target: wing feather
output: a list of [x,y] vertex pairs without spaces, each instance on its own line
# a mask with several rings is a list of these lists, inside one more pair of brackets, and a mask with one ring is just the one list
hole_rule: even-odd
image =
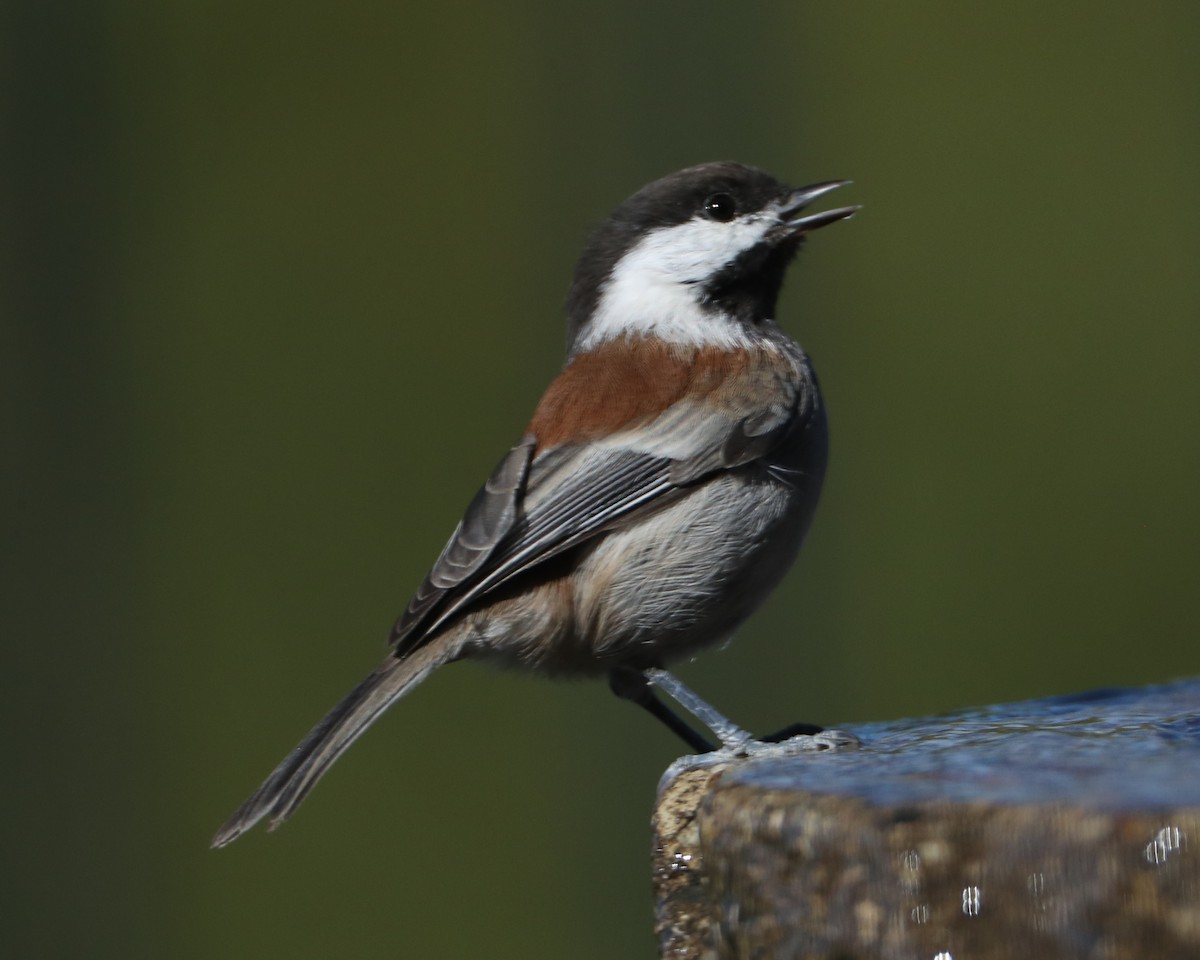
[[458,526],[392,631],[391,643],[400,653],[409,647],[402,643],[448,594],[465,583],[481,569],[497,546],[516,524],[534,448],[533,440],[525,440],[509,451],[471,502]]
[[668,417],[675,442],[672,456],[655,455],[631,446],[638,434],[611,437],[607,442],[557,446],[534,454],[535,441],[528,437],[505,457],[468,508],[453,536],[392,632],[392,644],[400,655],[415,649],[456,614],[520,574],[606,530],[674,501],[691,486],[718,472],[743,466],[765,456],[795,423],[797,408],[786,404],[772,405],[753,416],[740,419],[723,417],[695,406],[677,404]]
[[[637,508],[669,493],[676,485],[670,480],[671,460],[635,452],[566,446],[546,452],[532,463],[523,488],[510,490],[511,514],[520,520],[507,526],[496,524],[495,531],[504,530],[498,541],[469,549],[463,545],[463,531],[481,526],[473,514],[481,510],[498,511],[499,507],[481,492],[476,496],[451,540],[393,630],[392,643],[399,655],[409,651],[464,607],[525,570],[572,547],[621,519]],[[463,556],[470,556],[470,564],[457,562]]]

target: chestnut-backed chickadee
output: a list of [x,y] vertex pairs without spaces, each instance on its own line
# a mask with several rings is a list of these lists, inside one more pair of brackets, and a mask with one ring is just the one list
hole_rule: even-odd
[[785,272],[807,232],[851,216],[857,206],[802,216],[810,201],[846,183],[841,180],[791,190],[758,169],[723,161],[695,166],[653,182],[622,203],[594,234],[578,263],[567,303],[569,327],[567,364],[543,395],[520,441],[495,468],[394,628],[389,657],[322,720],[216,834],[214,846],[226,845],[265,816],[275,825],[289,816],[328,768],[378,716],[439,666],[458,659],[481,659],[552,675],[607,675],[615,692],[649,709],[699,751],[712,746],[653,694],[662,666],[727,638],[756,609],[792,564],[815,511],[826,465],[827,431],[823,401],[808,357],[773,317]]

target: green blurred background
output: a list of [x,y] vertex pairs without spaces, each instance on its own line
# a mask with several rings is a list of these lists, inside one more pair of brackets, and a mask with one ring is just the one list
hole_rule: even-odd
[[517,434],[562,357],[562,297],[588,229],[643,182],[699,160],[740,158],[796,183],[847,176],[863,215],[815,236],[793,272],[780,315],[815,357],[831,412],[834,453],[822,508],[796,572],[734,644],[680,671],[738,720],[760,731],[801,719],[835,724],[1200,673],[1195,617],[1200,550],[1200,395],[1193,372],[1200,349],[1200,7],[1194,3],[716,3],[321,4],[9,0],[3,11],[3,236],[4,528],[4,883],[0,948],[11,957],[653,957],[647,826],[657,777],[680,745],[600,684],[549,684],[461,665],[439,673],[360,742],[284,830],[209,852],[210,834],[319,716],[380,658],[384,635],[486,472]]

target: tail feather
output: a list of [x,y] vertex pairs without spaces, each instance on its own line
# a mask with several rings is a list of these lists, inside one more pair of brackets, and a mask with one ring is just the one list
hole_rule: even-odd
[[212,847],[224,847],[266,816],[272,830],[290,816],[321,777],[338,758],[388,707],[421,681],[434,669],[452,658],[454,650],[445,644],[436,642],[401,658],[389,657],[333,708],[325,717],[279,765],[259,788],[223,825],[212,840]]

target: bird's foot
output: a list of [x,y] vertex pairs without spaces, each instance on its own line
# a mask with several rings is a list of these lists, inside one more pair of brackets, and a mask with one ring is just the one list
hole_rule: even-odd
[[686,770],[702,769],[740,759],[764,757],[783,757],[816,752],[853,750],[858,748],[860,741],[854,734],[845,731],[829,730],[810,724],[795,724],[762,738],[757,738],[727,718],[670,673],[659,668],[643,671],[646,681],[664,692],[717,736],[721,745],[713,750],[679,758],[667,769],[663,783]]

